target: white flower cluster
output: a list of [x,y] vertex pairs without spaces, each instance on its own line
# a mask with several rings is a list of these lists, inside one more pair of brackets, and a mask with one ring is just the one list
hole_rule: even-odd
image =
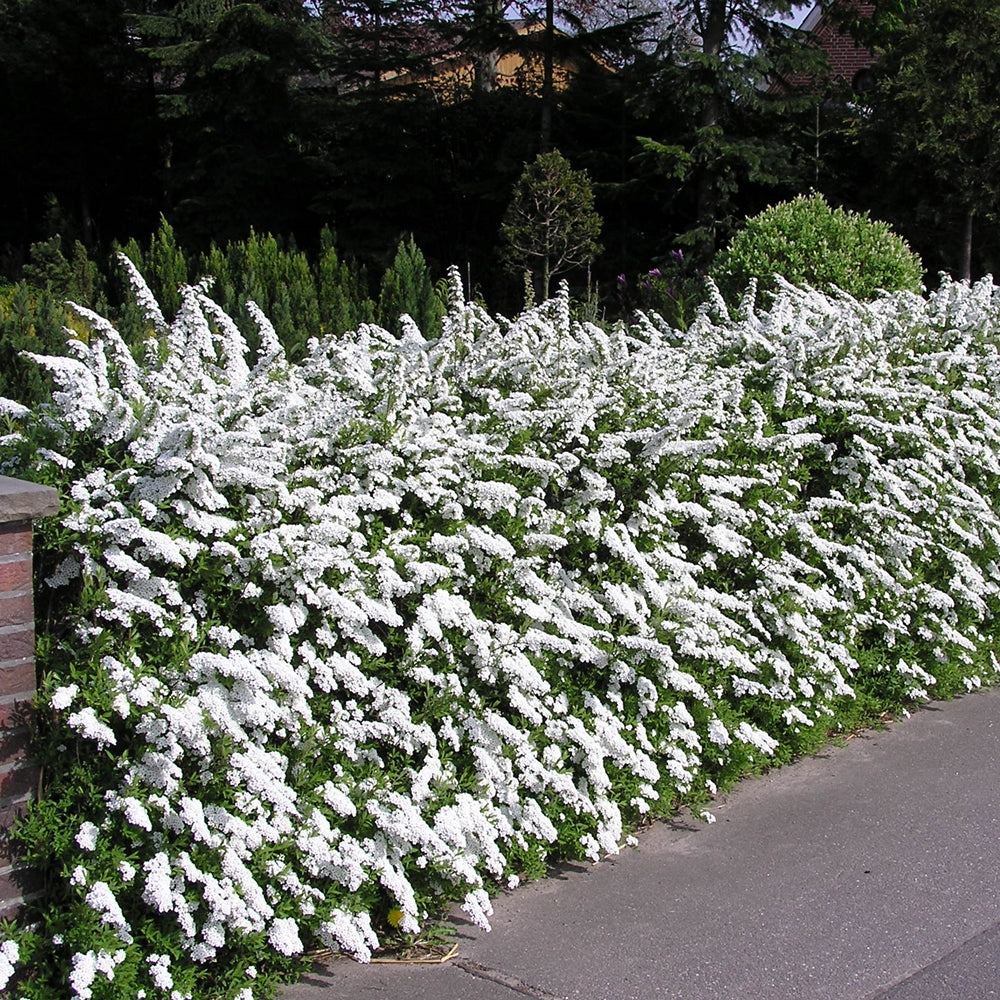
[[[91,315],[95,333],[71,360],[42,359],[59,383],[55,413],[70,444],[88,438],[116,462],[75,472],[63,525],[77,540],[53,586],[81,577],[102,599],[79,633],[81,650],[94,647],[94,687],[53,683],[51,704],[95,751],[122,752],[118,787],[108,788],[103,819],[80,826],[78,891],[126,950],[145,947],[134,913],[153,912],[169,922],[192,963],[207,964],[242,935],[258,934],[282,955],[298,954],[317,941],[366,961],[378,943],[371,916],[388,899],[403,930],[417,930],[432,895],[459,892],[472,919],[488,927],[488,888],[516,882],[518,859],[541,857],[557,839],[594,859],[620,848],[624,820],[698,787],[715,789],[710,774],[775,753],[784,734],[825,720],[872,658],[914,697],[924,697],[944,661],[975,686],[997,666],[983,652],[1000,582],[998,291],[949,284],[927,300],[894,295],[869,306],[787,288],[768,313],[697,319],[682,340],[653,316],[611,332],[571,321],[566,294],[509,322],[491,319],[456,290],[441,338],[426,342],[410,324],[401,340],[375,327],[312,343],[302,365],[289,365],[266,323],[260,361],[251,369],[237,328],[196,285],[169,329],[135,273],[157,334],[138,363],[109,324]],[[119,952],[75,952],[71,986],[84,997],[97,974],[112,978]],[[174,977],[165,955],[145,955],[148,989],[169,993]],[[104,843],[128,842],[130,860],[102,863]]]
[[20,956],[20,949],[16,942],[7,940],[0,943],[0,989],[5,988],[9,982],[15,971],[16,965]]

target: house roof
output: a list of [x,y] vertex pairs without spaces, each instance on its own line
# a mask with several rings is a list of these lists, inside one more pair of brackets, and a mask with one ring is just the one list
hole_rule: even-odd
[[825,12],[823,3],[817,1],[800,24],[801,29],[812,32],[816,30]]

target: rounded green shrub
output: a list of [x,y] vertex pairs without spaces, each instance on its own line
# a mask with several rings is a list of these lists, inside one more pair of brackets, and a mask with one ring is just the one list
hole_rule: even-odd
[[806,285],[825,292],[838,288],[863,301],[875,298],[880,291],[922,291],[923,266],[921,260],[887,224],[852,211],[831,207],[819,193],[775,205],[749,220],[713,262],[708,272],[729,302],[737,301],[753,277],[758,281],[758,303],[768,305],[777,289],[777,274],[796,286]]

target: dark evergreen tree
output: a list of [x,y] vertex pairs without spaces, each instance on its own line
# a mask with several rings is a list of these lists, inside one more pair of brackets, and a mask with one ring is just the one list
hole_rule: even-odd
[[780,122],[800,101],[813,108],[815,102],[810,89],[798,90],[789,83],[796,78],[813,80],[825,73],[828,63],[812,37],[780,18],[791,10],[790,0],[683,0],[677,6],[689,30],[674,35],[660,59],[660,71],[649,90],[636,98],[657,103],[667,100],[686,112],[682,127],[671,134],[650,134],[643,141],[650,165],[664,179],[692,192],[692,217],[684,239],[706,263],[714,253],[720,236],[735,220],[738,192],[747,185],[780,185],[797,172],[792,152],[780,130]]
[[320,256],[316,268],[318,303],[321,327],[320,332],[335,335],[357,329],[358,325],[375,321],[376,308],[369,296],[366,273],[354,263],[341,259],[336,248],[334,234],[325,226],[321,234]]
[[309,337],[318,336],[321,331],[320,308],[316,277],[305,253],[271,235],[259,235],[252,231],[246,239],[228,243],[224,248],[215,245],[199,260],[198,275],[214,278],[210,294],[236,321],[253,351],[258,347],[258,329],[246,309],[248,301],[254,302],[274,326],[280,341],[292,359],[302,357]]
[[995,56],[1000,42],[1000,2],[976,0],[894,0],[876,5],[877,18],[868,29],[885,50],[876,67],[876,86],[862,133],[864,141],[877,147],[896,177],[921,176],[925,182],[922,192],[914,192],[914,213],[936,218],[952,236],[947,242],[950,270],[968,281],[972,273],[975,218],[994,223],[1000,211],[1000,126],[997,122],[996,95],[1000,86],[1000,67]]
[[448,51],[454,32],[441,21],[442,5],[438,0],[323,0],[315,5],[325,35],[334,47],[333,74],[341,89],[354,90],[360,87],[373,87],[379,92],[383,82],[392,82],[394,89],[420,75],[429,72],[434,58]]
[[58,234],[92,248],[155,220],[155,117],[119,0],[0,0],[0,178],[0,244],[23,249],[33,242]]
[[189,246],[206,246],[212,240],[236,240],[253,228],[286,234],[312,224],[309,203],[323,170],[314,141],[316,105],[326,49],[315,20],[299,0],[233,4],[220,0],[173,2],[146,0],[130,13],[134,32],[147,61],[148,81],[157,98],[162,127],[160,172],[166,213]]
[[408,240],[400,241],[393,264],[385,273],[381,282],[378,312],[378,318],[383,327],[397,334],[402,332],[401,316],[409,315],[424,336],[429,338],[438,336],[444,312],[444,304],[437,294],[432,277],[423,255],[411,236]]

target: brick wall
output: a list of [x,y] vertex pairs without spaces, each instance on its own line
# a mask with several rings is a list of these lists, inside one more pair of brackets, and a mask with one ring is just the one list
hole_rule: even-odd
[[[857,72],[871,66],[875,59],[870,51],[858,45],[850,35],[843,31],[831,20],[824,16],[814,32],[830,59],[833,78],[839,82],[851,84]],[[869,3],[856,3],[862,16],[871,16],[874,6]]]
[[[838,26],[837,19],[829,14],[830,4],[817,2],[801,24],[802,29],[811,32],[830,59],[830,79],[839,84],[864,87],[864,81],[858,77],[858,72],[872,66],[875,60],[871,52],[857,44],[852,36]],[[781,82],[774,82],[770,88],[773,93],[785,92],[789,87],[812,88],[820,84],[825,87],[827,80],[820,81],[800,75],[794,75]],[[874,4],[860,0],[834,0],[837,4],[856,8],[862,17],[870,17],[874,9]]]
[[58,512],[58,497],[55,490],[0,475],[0,918],[13,916],[22,902],[38,892],[38,883],[32,872],[21,866],[11,850],[7,836],[10,825],[37,791],[40,768],[30,759],[30,721],[36,688],[32,545],[34,519]]

